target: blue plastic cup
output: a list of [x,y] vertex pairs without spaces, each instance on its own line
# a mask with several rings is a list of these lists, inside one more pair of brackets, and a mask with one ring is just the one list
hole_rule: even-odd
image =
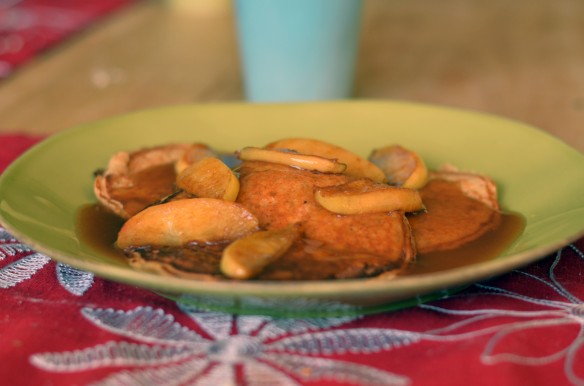
[[246,98],[254,102],[281,102],[315,100],[345,99],[351,96],[352,92],[362,10],[362,0],[236,0],[236,16]]

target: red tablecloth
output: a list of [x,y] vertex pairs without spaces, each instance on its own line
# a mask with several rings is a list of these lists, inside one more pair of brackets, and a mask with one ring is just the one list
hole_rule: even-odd
[[[185,307],[143,289],[104,280],[55,262],[14,238],[0,225],[0,385],[227,385],[342,385],[543,385],[584,384],[584,353],[579,351],[584,338],[584,238],[528,267],[473,286],[455,296],[405,310],[360,317],[299,319],[285,319],[262,316],[239,316]],[[0,2],[0,79],[29,59],[130,0],[9,0]],[[39,139],[15,134],[0,136],[0,172],[15,158]]]
[[6,77],[16,69],[35,56],[87,27],[107,14],[134,0],[0,0],[0,79]]
[[[213,384],[272,385],[360,384],[365,385],[543,385],[584,384],[584,352],[580,351],[584,339],[584,238],[532,265],[489,281],[477,284],[452,297],[403,310],[362,317],[299,319],[286,319],[261,316],[239,316],[184,307],[146,290],[111,282],[57,263],[31,249],[0,228],[0,382],[7,385],[174,385],[178,384],[201,385]],[[0,169],[38,139],[17,135],[0,137]]]

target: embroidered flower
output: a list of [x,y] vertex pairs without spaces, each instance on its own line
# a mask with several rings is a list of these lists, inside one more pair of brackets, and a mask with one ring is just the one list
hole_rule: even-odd
[[183,309],[204,333],[199,333],[176,322],[173,317],[159,309],[141,307],[128,311],[105,309],[83,308],[82,313],[94,325],[139,342],[114,341],[82,350],[58,353],[44,353],[33,355],[30,362],[46,371],[63,372],[81,371],[112,366],[121,366],[129,368],[115,372],[97,384],[103,385],[141,384],[142,379],[156,385],[185,384],[197,385],[220,384],[239,384],[242,379],[246,385],[298,385],[300,381],[315,381],[326,379],[342,382],[381,385],[405,385],[410,382],[408,378],[369,366],[328,358],[334,354],[352,353],[369,354],[417,342],[421,338],[418,334],[396,330],[372,328],[337,329],[333,328],[355,319],[350,317],[301,319],[283,319],[260,316],[241,316],[196,310],[183,305]]
[[[4,228],[0,227],[0,265],[3,260],[10,258],[11,262],[0,267],[0,288],[5,289],[14,287],[23,282],[32,278],[35,274],[49,263],[51,259],[45,255],[37,252],[27,245],[20,242],[7,232]],[[55,268],[58,281],[66,290],[75,295],[80,296],[84,294],[93,284],[94,278],[93,274],[73,268],[65,264],[57,263]]]
[[[464,297],[477,301],[470,304],[483,304],[489,302],[489,297],[506,298],[507,308],[496,306],[492,308],[454,309],[428,304],[419,307],[445,314],[467,318],[446,327],[426,332],[434,336],[426,339],[441,341],[454,341],[472,339],[486,335],[490,336],[485,346],[480,358],[483,363],[489,365],[505,362],[523,365],[544,365],[560,360],[564,360],[564,372],[569,381],[575,384],[584,385],[584,376],[575,372],[576,357],[584,346],[584,302],[568,289],[567,284],[559,282],[556,277],[557,270],[562,269],[578,273],[578,268],[583,272],[584,253],[573,245],[569,245],[579,258],[571,261],[563,261],[566,249],[558,251],[545,277],[525,270],[514,271],[515,279],[531,282],[522,284],[520,288],[542,287],[537,293],[548,291],[549,295],[536,298],[516,291],[487,284],[474,284],[479,291],[474,293],[465,293]],[[530,351],[537,349],[536,344],[546,332],[557,341],[553,350],[536,355],[524,354],[518,352],[524,344],[512,344],[516,340],[531,343]],[[472,330],[472,325],[478,325],[487,320],[489,326]],[[571,339],[563,344],[557,339],[571,335]],[[509,308],[508,304],[513,304],[515,308]],[[498,300],[497,305],[503,303]]]

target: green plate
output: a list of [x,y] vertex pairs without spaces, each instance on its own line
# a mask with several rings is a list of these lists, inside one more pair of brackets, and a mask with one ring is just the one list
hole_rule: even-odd
[[[470,283],[503,273],[534,261],[584,235],[584,156],[548,134],[520,123],[491,116],[445,108],[407,103],[356,101],[284,105],[218,104],[180,106],[139,112],[81,126],[50,137],[28,151],[6,170],[0,179],[0,222],[15,236],[56,260],[111,280],[137,285],[204,308],[240,313],[260,313],[281,316],[325,316],[368,313],[400,308],[445,295]],[[478,171],[494,178],[498,185],[502,207],[522,214],[526,221],[524,233],[500,256],[488,261],[454,269],[384,281],[366,279],[308,282],[209,282],[163,277],[134,270],[121,261],[101,253],[79,238],[75,225],[77,212],[83,206],[95,201],[92,190],[92,172],[99,167],[103,167],[114,152],[179,141],[188,142],[201,141],[221,150],[234,150],[246,145],[262,145],[274,140],[291,136],[323,139],[367,156],[372,149],[387,144],[398,143],[421,154],[431,168],[448,162],[468,171]]]

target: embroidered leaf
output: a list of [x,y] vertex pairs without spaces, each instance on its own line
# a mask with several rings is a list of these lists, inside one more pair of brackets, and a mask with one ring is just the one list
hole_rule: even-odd
[[60,284],[71,293],[78,296],[82,295],[93,285],[94,279],[94,275],[91,273],[76,269],[65,264],[59,263],[56,266],[57,278]]
[[6,266],[0,270],[0,288],[10,288],[30,278],[50,261],[50,258],[39,253],[33,253]]
[[10,256],[16,256],[17,254],[33,252],[33,249],[29,246],[25,244],[19,242],[15,239],[9,234],[0,228],[0,261]]
[[159,309],[155,310],[150,307],[138,307],[133,310],[127,311],[119,311],[111,309],[98,309],[86,308],[82,309],[82,314],[93,323],[98,326],[121,335],[130,337],[145,342],[155,342],[167,344],[175,344],[180,345],[198,343],[204,343],[200,348],[203,349],[208,346],[208,341],[205,340],[196,333],[182,326],[174,320],[174,316],[165,314],[163,310]]
[[215,339],[225,339],[230,335],[232,331],[233,317],[229,314],[214,312],[209,312],[203,311],[189,304],[176,302],[180,309],[188,315],[210,336]]
[[0,241],[15,241],[15,239],[13,237],[4,227],[0,226]]
[[404,386],[410,383],[409,378],[367,366],[355,364],[348,362],[319,358],[304,357],[293,355],[277,354],[269,357],[270,361],[275,363],[279,367],[284,369],[298,377],[304,380],[311,381],[316,381],[324,379],[330,379],[339,382],[350,382],[355,384]]
[[109,366],[145,365],[150,364],[157,365],[179,360],[191,354],[188,347],[162,346],[152,346],[142,345],[125,342],[117,342],[111,341],[104,344],[85,349],[59,353],[46,353],[36,354],[31,357],[31,362],[35,365],[45,370],[65,372],[78,371]]
[[273,350],[284,351],[306,354],[320,354],[324,355],[341,354],[346,352],[361,353],[368,353],[389,350],[416,342],[422,339],[423,335],[418,333],[400,330],[373,328],[360,328],[362,329],[333,330],[314,333],[307,333],[282,339],[269,345],[269,349]]
[[265,316],[261,316],[239,316],[236,321],[237,323],[237,327],[238,333],[246,335],[250,335],[256,331],[261,327],[272,320],[272,317]]
[[0,261],[6,258],[11,256],[15,256],[20,253],[25,253],[30,252],[33,250],[25,244],[17,242],[13,242],[5,244],[0,244]]
[[341,325],[356,319],[356,317],[340,317],[336,318],[315,318],[299,319],[275,318],[261,330],[258,336],[264,339],[269,339],[278,337],[292,333],[296,334],[300,333],[328,328]]
[[125,370],[108,377],[100,382],[92,384],[94,386],[124,386],[145,385],[168,386],[175,386],[187,384],[193,379],[197,377],[205,368],[207,364],[204,360],[193,360],[184,363],[156,368],[153,368],[130,371]]
[[245,383],[250,386],[267,386],[271,385],[288,386],[299,386],[299,384],[286,374],[258,361],[246,363],[244,370],[244,376],[246,381]]

